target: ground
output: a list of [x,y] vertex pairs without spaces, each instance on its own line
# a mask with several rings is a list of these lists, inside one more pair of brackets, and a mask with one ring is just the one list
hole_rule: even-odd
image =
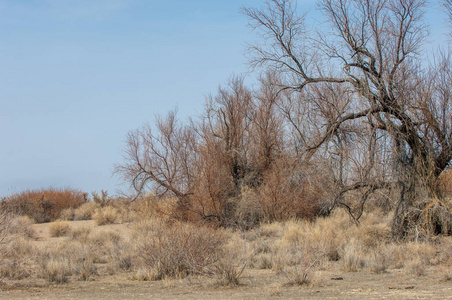
[[[406,275],[397,270],[391,270],[383,274],[372,274],[366,271],[356,272],[321,272],[315,282],[306,286],[286,286],[279,281],[271,271],[257,271],[251,270],[242,279],[242,285],[237,287],[219,287],[205,278],[193,278],[181,280],[146,282],[131,281],[126,275],[108,277],[89,282],[74,282],[63,285],[48,285],[43,282],[32,287],[25,286],[26,284],[14,286],[0,292],[0,299],[47,299],[51,300],[78,299],[250,299],[392,299],[452,299],[452,283],[443,281],[433,273],[420,277]],[[344,278],[341,280],[332,280],[332,278]]]
[[[332,262],[327,268],[317,270],[312,274],[311,283],[304,285],[287,285],[287,279],[282,275],[270,270],[246,269],[240,280],[241,284],[235,287],[219,286],[213,278],[192,276],[182,279],[169,279],[158,281],[135,281],[130,274],[124,272],[109,276],[97,276],[91,281],[79,281],[72,278],[67,284],[58,284],[48,283],[44,279],[32,278],[14,281],[6,280],[0,283],[0,299],[47,299],[51,300],[78,299],[225,299],[377,299],[452,299],[452,280],[444,278],[444,272],[439,272],[437,266],[430,266],[426,268],[425,274],[421,276],[407,273],[404,269],[388,269],[379,275],[364,269],[357,272],[345,272],[338,262]],[[47,246],[51,243],[61,242],[63,238],[51,238],[48,233],[47,224],[34,224],[34,228],[37,234],[36,243],[43,247]],[[82,226],[91,226],[96,230],[114,229],[119,232],[127,232],[127,227],[123,225],[111,225],[98,227],[91,221],[72,222],[73,227]]]

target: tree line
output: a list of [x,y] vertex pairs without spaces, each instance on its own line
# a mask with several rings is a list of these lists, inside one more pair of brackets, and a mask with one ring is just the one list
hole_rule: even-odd
[[[251,89],[245,85],[243,77],[233,77],[214,95],[207,97],[203,114],[186,122],[180,122],[175,111],[157,119],[156,124],[148,125],[129,133],[125,154],[126,160],[116,168],[139,194],[152,190],[157,195],[170,195],[178,199],[178,217],[216,222],[222,226],[251,227],[260,222],[296,218],[312,218],[328,214],[337,207],[345,208],[356,224],[369,204],[393,212],[392,231],[395,238],[404,238],[419,224],[432,233],[451,233],[452,216],[442,201],[446,195],[440,184],[442,174],[449,168],[452,157],[451,54],[449,50],[440,50],[432,54],[426,50],[428,25],[425,19],[426,0],[320,0],[317,6],[324,18],[316,29],[309,26],[308,15],[302,13],[293,0],[268,0],[259,8],[244,8],[243,13],[249,18],[251,27],[261,36],[259,42],[249,48],[250,64],[261,72],[258,87]],[[452,1],[443,1],[445,12],[452,16]]]

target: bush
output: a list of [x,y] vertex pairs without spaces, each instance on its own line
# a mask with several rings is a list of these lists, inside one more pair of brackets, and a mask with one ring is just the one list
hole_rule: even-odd
[[48,229],[49,231],[49,235],[52,237],[57,237],[68,236],[71,230],[71,226],[70,226],[69,222],[65,221],[58,221],[51,224],[50,224]]
[[34,248],[28,240],[33,235],[33,231],[31,229],[31,222],[29,219],[21,217],[15,217],[8,212],[2,211],[0,214],[0,278],[4,277],[14,279],[21,279],[30,276],[30,259],[34,252]]
[[94,213],[92,217],[96,224],[100,226],[102,225],[113,224],[118,220],[119,214],[117,209],[113,207],[109,206],[107,206],[99,209]]
[[74,220],[78,221],[81,220],[91,220],[94,213],[99,206],[97,204],[93,203],[85,203],[83,204],[74,210]]
[[46,189],[27,191],[10,196],[4,199],[0,204],[0,209],[9,211],[18,215],[27,215],[39,223],[54,221],[60,218],[62,211],[69,208],[76,208],[85,202],[86,195],[80,191],[68,188],[62,189],[50,188]]
[[205,267],[212,265],[216,262],[221,251],[221,247],[225,241],[225,235],[222,231],[180,222],[170,223],[157,219],[151,219],[146,221],[142,221],[135,229],[134,239],[137,243],[138,266],[140,266],[140,273],[143,273],[143,267],[148,268],[150,279],[158,280],[170,277],[180,278],[190,274],[204,274],[206,271]]
[[74,208],[67,208],[62,211],[60,217],[61,220],[70,221],[74,220],[75,212]]

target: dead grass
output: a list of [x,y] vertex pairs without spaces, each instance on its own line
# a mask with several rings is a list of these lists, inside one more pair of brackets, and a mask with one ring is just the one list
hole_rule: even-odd
[[98,208],[96,211],[92,216],[92,218],[96,223],[97,225],[102,226],[100,225],[114,224],[118,221],[119,217],[119,213],[118,211],[115,207],[109,206],[104,206],[106,207]]
[[153,218],[145,220],[135,225],[133,240],[136,241],[138,261],[138,265],[148,268],[148,272],[153,280],[158,280],[169,277],[174,278],[182,278],[190,274],[200,274],[211,273],[208,267],[218,261],[218,253],[225,240],[225,235],[222,231],[180,222],[168,223],[163,220]]
[[91,220],[94,213],[99,207],[96,203],[85,203],[83,204],[74,210],[74,220]]
[[74,228],[70,231],[68,235],[71,240],[75,240],[80,242],[85,243],[88,241],[88,238],[92,230],[90,227],[83,227],[79,228]]
[[442,280],[452,277],[448,271],[452,262],[452,238],[443,237],[430,241],[393,243],[388,236],[387,219],[371,215],[364,216],[359,227],[354,225],[343,212],[337,212],[326,218],[320,218],[313,222],[296,220],[266,224],[244,232],[212,228],[176,221],[171,218],[146,218],[135,215],[136,222],[129,224],[114,224],[90,227],[92,223],[60,221],[44,225],[51,237],[66,236],[58,239],[51,238],[47,241],[33,241],[35,234],[29,234],[27,229],[35,226],[29,218],[8,218],[7,234],[0,244],[0,277],[18,280],[26,278],[41,278],[56,284],[99,279],[110,275],[127,273],[129,278],[139,281],[156,280],[166,280],[174,285],[177,279],[200,276],[212,278],[217,286],[233,286],[243,284],[242,277],[244,273],[271,270],[276,278],[281,278],[283,286],[317,284],[326,278],[315,279],[323,272],[330,270],[353,272],[371,272],[377,274],[391,273],[398,269],[405,275],[419,277],[430,273],[430,268],[441,270]]
[[67,236],[69,235],[71,231],[71,227],[69,222],[67,221],[57,221],[49,225],[48,229],[49,231],[49,235],[52,237],[60,237]]

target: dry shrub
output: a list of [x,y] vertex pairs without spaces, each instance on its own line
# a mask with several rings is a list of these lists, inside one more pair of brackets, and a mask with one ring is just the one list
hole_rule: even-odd
[[34,248],[29,241],[29,237],[33,236],[33,232],[30,228],[32,223],[30,219],[21,217],[17,217],[5,211],[0,211],[0,278],[4,277],[14,279],[20,279],[31,276],[32,272],[31,259],[34,254]]
[[40,268],[39,269],[38,276],[45,279],[50,282],[54,282],[59,284],[69,282],[69,276],[75,276],[76,279],[81,280],[88,280],[98,274],[94,259],[96,255],[95,250],[89,244],[76,241],[65,241],[64,243],[60,243],[44,249],[41,252],[37,258],[37,262]]
[[312,271],[318,266],[324,264],[328,259],[328,254],[333,246],[331,237],[331,233],[326,230],[322,230],[324,224],[318,223],[314,223],[306,221],[290,221],[285,223],[284,233],[277,242],[277,247],[274,259],[273,270],[284,275],[287,279],[287,284],[291,284],[301,285],[309,283]]
[[137,252],[138,260],[135,265],[148,268],[152,280],[158,280],[169,277],[177,278],[184,277],[189,274],[198,273],[204,274],[206,267],[215,263],[218,259],[218,251],[223,244],[225,239],[225,234],[221,231],[179,222],[169,223],[162,220],[153,218],[139,222],[135,228],[134,239],[137,244]]
[[345,245],[341,254],[343,262],[343,266],[346,271],[356,272],[364,267],[365,265],[364,255],[362,247],[356,239],[352,239]]
[[94,263],[101,264],[104,266],[103,271],[108,274],[111,275],[121,270],[128,271],[132,268],[132,258],[134,254],[134,245],[127,238],[122,236],[117,232],[110,230],[98,230],[91,233],[87,240],[83,239],[81,241],[88,249]]
[[119,214],[117,209],[111,206],[106,206],[96,210],[96,211],[92,216],[93,219],[96,223],[98,226],[112,224],[116,223],[119,217]]
[[250,240],[253,251],[252,267],[267,268],[270,264],[275,271],[285,275],[291,284],[303,284],[309,282],[309,276],[316,267],[324,267],[330,261],[340,260],[345,270],[350,271],[357,271],[366,266],[372,271],[378,273],[384,272],[388,265],[387,254],[379,254],[381,247],[385,247],[389,240],[390,232],[385,219],[377,215],[364,215],[359,226],[355,225],[343,210],[336,210],[328,217],[321,217],[312,222],[299,220],[294,220],[283,223],[264,224],[249,233]]
[[22,236],[29,238],[34,238],[35,236],[35,232],[32,226],[34,224],[34,220],[27,216],[19,216],[11,219],[11,221],[9,231],[10,234],[14,234]]
[[452,168],[450,168],[442,172],[438,179],[438,189],[440,193],[443,197],[452,197]]
[[97,204],[93,203],[84,203],[84,204],[80,206],[74,210],[74,220],[91,220],[92,218],[92,216],[99,207]]
[[59,218],[63,210],[69,208],[75,208],[83,204],[86,198],[86,195],[80,191],[67,188],[63,189],[49,188],[46,189],[27,191],[10,196],[1,202],[1,209],[10,211],[15,214],[22,215],[27,215],[39,223],[53,221]]
[[426,267],[424,262],[420,258],[416,258],[411,260],[406,263],[406,270],[407,274],[410,274],[418,276],[422,276],[426,275]]
[[277,221],[283,221],[295,218],[309,219],[312,220],[319,214],[322,206],[322,200],[326,195],[322,181],[320,176],[321,172],[314,172],[311,170],[302,170],[294,169],[294,164],[289,159],[285,158],[275,162],[272,169],[265,175],[262,186],[259,190],[261,195],[259,199],[260,204],[265,220],[270,222]]
[[4,239],[0,245],[0,278],[21,279],[29,277],[33,275],[33,264],[32,260],[35,255],[36,248],[31,244],[29,240],[23,237],[14,235],[5,239]]
[[325,251],[321,249],[313,249],[308,240],[301,243],[296,242],[288,247],[282,248],[277,252],[273,269],[286,277],[288,285],[302,285],[310,283],[312,271],[325,259]]
[[70,221],[74,220],[75,213],[75,209],[73,208],[67,208],[62,211],[60,217],[61,220]]
[[49,282],[60,284],[67,283],[68,281],[68,276],[71,274],[70,269],[69,260],[62,258],[63,259],[55,258],[49,258],[48,260],[42,261],[41,265],[40,276],[45,279]]
[[367,254],[366,259],[366,266],[368,266],[370,271],[374,273],[379,274],[386,272],[386,271],[388,267],[388,259],[387,254],[382,251],[381,247],[378,247],[378,248],[374,250]]
[[92,229],[89,227],[83,227],[79,228],[74,228],[69,232],[68,236],[69,236],[71,240],[80,241],[78,242],[86,243],[90,234]]
[[259,196],[256,191],[250,188],[246,187],[242,187],[240,195],[237,199],[235,205],[235,214],[233,218],[237,226],[241,229],[248,230],[257,226],[263,219],[263,213],[262,209],[259,204]]
[[134,214],[136,219],[140,219],[152,217],[155,217],[169,221],[175,217],[176,217],[177,199],[173,197],[168,197],[160,198],[155,196],[151,194],[149,194],[129,204]]
[[279,238],[282,236],[284,229],[284,224],[279,222],[273,222],[271,223],[264,223],[262,224],[254,230],[256,237],[261,238],[259,237],[270,238]]
[[71,231],[71,227],[69,222],[67,221],[57,221],[49,225],[48,229],[49,231],[49,235],[52,237],[59,237],[68,236]]
[[207,274],[215,275],[217,279],[217,284],[224,286],[235,286],[240,284],[239,280],[248,264],[250,259],[250,255],[246,239],[237,234],[230,234],[228,238],[228,242],[217,249],[218,261],[211,266],[206,266],[203,270],[208,270]]

